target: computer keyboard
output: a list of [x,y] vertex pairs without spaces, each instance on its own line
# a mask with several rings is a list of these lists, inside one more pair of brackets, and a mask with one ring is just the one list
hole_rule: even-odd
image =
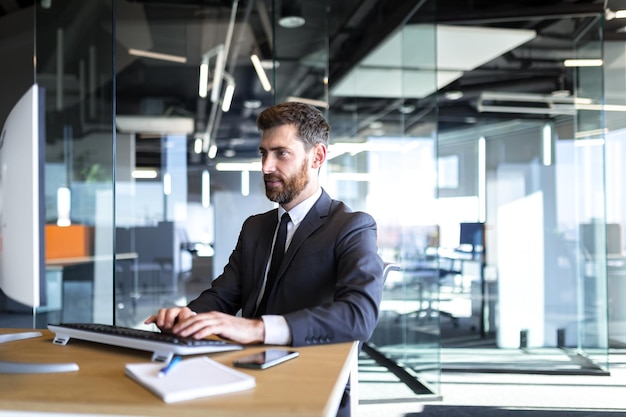
[[185,338],[163,333],[120,326],[92,323],[62,323],[58,324],[49,324],[47,328],[56,334],[53,343],[61,345],[66,345],[71,337],[82,340],[154,352],[151,360],[161,362],[169,362],[174,355],[184,355],[201,354],[243,349],[241,345],[219,340]]

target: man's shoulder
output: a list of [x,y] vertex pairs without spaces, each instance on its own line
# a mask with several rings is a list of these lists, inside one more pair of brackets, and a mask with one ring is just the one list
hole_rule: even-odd
[[253,214],[248,217],[244,220],[243,227],[264,224],[272,220],[278,218],[276,213],[277,209],[273,209],[266,212]]
[[338,200],[332,200],[329,211],[329,217],[338,219],[342,219],[346,222],[351,222],[359,224],[366,224],[370,223],[375,224],[375,220],[369,213],[361,211],[353,211],[347,204],[342,201]]

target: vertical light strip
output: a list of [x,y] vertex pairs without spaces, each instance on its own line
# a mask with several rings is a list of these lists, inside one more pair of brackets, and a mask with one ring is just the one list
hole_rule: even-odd
[[57,225],[61,227],[66,227],[71,225],[71,190],[66,187],[59,187],[57,190]]
[[230,109],[234,94],[235,89],[235,85],[231,83],[227,83],[227,87],[226,87],[222,104],[221,108],[223,112],[228,112]]
[[201,137],[196,137],[194,141],[194,145],[193,149],[195,154],[199,154],[202,152],[203,144],[203,138]]
[[164,195],[171,195],[172,187],[172,181],[171,174],[166,172],[163,176],[163,191]]
[[204,170],[202,173],[202,179],[201,186],[202,192],[201,197],[202,207],[207,208],[210,206],[210,174],[208,170]]
[[241,170],[241,193],[244,197],[249,195],[249,171],[245,170]]
[[479,222],[485,222],[486,218],[486,141],[485,137],[480,137],[478,141],[478,189],[479,211]]
[[216,144],[215,143],[211,143],[209,147],[208,153],[208,157],[211,159],[213,159],[216,157],[218,149]]
[[207,57],[204,57],[200,66],[199,83],[199,88],[198,93],[201,98],[206,98],[208,91],[208,81],[209,65]]
[[550,124],[546,124],[543,128],[542,135],[542,161],[544,166],[548,166],[552,165],[552,128]]
[[259,79],[264,90],[268,92],[271,91],[271,84],[263,67],[259,58],[256,54],[252,54],[250,58]]

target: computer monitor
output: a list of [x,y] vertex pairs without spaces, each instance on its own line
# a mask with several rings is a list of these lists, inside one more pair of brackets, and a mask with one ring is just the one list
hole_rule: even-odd
[[6,296],[29,307],[38,307],[45,302],[45,286],[42,281],[45,277],[44,266],[44,231],[43,162],[43,135],[39,132],[43,124],[43,114],[40,110],[40,90],[38,85],[34,83],[13,107],[5,122],[0,135],[0,288]]
[[460,223],[460,231],[459,244],[460,248],[468,248],[468,251],[475,253],[484,251],[484,223],[478,222],[471,223],[467,222],[465,223]]
[[[44,139],[44,129],[43,92],[38,85],[34,83],[15,104],[7,117],[0,134],[0,290],[11,299],[34,309],[45,302],[45,271],[44,236],[45,230],[43,177],[44,163],[43,151]],[[46,364],[20,363],[0,361],[0,373],[40,373],[74,371],[78,369],[75,364]],[[41,336],[39,332],[0,334],[0,343]]]

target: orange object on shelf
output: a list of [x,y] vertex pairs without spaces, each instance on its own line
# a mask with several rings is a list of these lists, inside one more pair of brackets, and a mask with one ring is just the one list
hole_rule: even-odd
[[57,259],[86,257],[92,255],[93,251],[93,227],[82,225],[72,225],[65,227],[50,224],[45,227],[45,256],[46,260]]

